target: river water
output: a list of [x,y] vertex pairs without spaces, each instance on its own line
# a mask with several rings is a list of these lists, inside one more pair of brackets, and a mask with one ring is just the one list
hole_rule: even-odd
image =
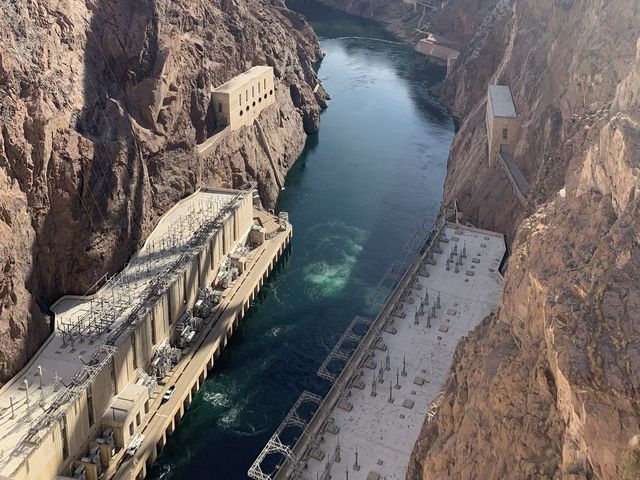
[[305,14],[315,27],[326,55],[318,74],[332,99],[322,116],[320,132],[308,138],[306,148],[288,176],[276,210],[287,210],[295,231],[289,257],[280,264],[245,317],[147,477],[155,479],[245,479],[248,468],[303,389],[325,394],[329,386],[314,373],[356,313],[375,314],[376,308],[367,304],[369,294],[395,260],[403,255],[403,248],[423,221],[433,224],[440,206],[448,152],[454,133],[454,121],[428,90],[444,76],[444,69],[428,62],[409,47],[394,42],[379,26],[322,6],[310,0],[296,0],[288,6]]

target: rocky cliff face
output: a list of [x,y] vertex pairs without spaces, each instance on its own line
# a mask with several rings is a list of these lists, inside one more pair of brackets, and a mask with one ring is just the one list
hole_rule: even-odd
[[0,364],[0,379],[7,379],[25,363],[50,332],[49,304],[64,293],[84,293],[103,275],[118,272],[153,227],[158,217],[176,201],[203,185],[237,187],[256,180],[263,203],[272,207],[278,194],[274,173],[252,127],[230,133],[203,157],[195,154],[194,147],[216,131],[215,117],[209,109],[209,89],[256,64],[273,65],[277,79],[276,104],[263,112],[260,119],[283,174],[303,150],[306,133],[318,129],[319,107],[324,98],[312,67],[321,54],[314,34],[304,20],[276,0],[144,0],[35,0],[6,2],[0,5],[0,29],[3,37],[0,55]]
[[[457,200],[466,217],[482,226],[507,232],[512,244],[501,311],[486,320],[460,347],[436,417],[425,425],[415,449],[408,479],[528,478],[607,479],[640,478],[638,455],[640,368],[640,236],[640,176],[640,5],[634,0],[598,1],[497,0],[468,42],[454,74],[439,88],[462,122],[451,151],[445,201]],[[531,207],[520,206],[499,166],[488,167],[484,121],[487,83],[510,84],[525,127],[514,156],[531,185]]]

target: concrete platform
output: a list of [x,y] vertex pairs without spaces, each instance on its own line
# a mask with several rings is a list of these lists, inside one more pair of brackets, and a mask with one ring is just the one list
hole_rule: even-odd
[[[215,218],[220,210],[234,200],[238,192],[221,190],[202,189],[175,205],[162,217],[142,248],[118,276],[127,278],[127,290],[129,297],[125,303],[114,301],[107,284],[92,296],[64,296],[50,308],[55,314],[55,330],[22,371],[0,389],[0,473],[11,472],[25,461],[33,446],[25,441],[32,430],[45,422],[52,403],[60,401],[60,393],[65,391],[65,385],[70,385],[89,360],[96,355],[101,359],[107,359],[112,348],[106,345],[108,336],[113,335],[120,325],[124,324],[132,312],[146,301],[145,292],[161,273],[178,269],[182,260],[184,249],[179,247],[189,244],[197,248],[192,239],[192,232],[184,228],[179,230],[179,236],[169,236],[170,230],[179,226],[195,211],[201,211],[206,218]],[[99,336],[83,338],[72,345],[65,344],[60,328],[66,323],[81,322],[80,330],[96,320],[87,315],[92,301],[104,303],[114,315],[108,331]],[[69,395],[69,404],[73,404],[73,396]],[[62,411],[67,406],[61,405]],[[104,355],[99,354],[102,348]]]
[[[498,270],[506,250],[503,235],[448,223],[443,230],[448,240],[440,243],[443,253],[434,255],[435,265],[428,264],[428,253],[412,268],[372,326],[372,330],[379,328],[381,340],[387,347],[386,353],[372,346],[355,352],[344,371],[353,370],[353,374],[341,375],[327,398],[336,390],[340,391],[340,402],[348,401],[352,408],[348,410],[337,408],[328,400],[321,405],[318,412],[324,408],[331,410],[324,424],[335,424],[338,435],[334,435],[325,430],[323,435],[315,433],[310,426],[306,432],[315,437],[316,446],[326,454],[321,462],[312,456],[303,456],[302,478],[310,480],[331,478],[338,479],[348,478],[354,480],[374,478],[404,479],[412,449],[428,411],[437,397],[450,371],[454,351],[459,340],[499,306],[502,290],[502,278]],[[456,273],[455,261],[446,269],[446,259],[456,248],[459,257],[464,247],[466,255]],[[427,318],[439,294],[440,306],[428,327]],[[365,362],[371,355],[378,366],[372,370],[365,367]],[[424,306],[424,315],[417,315],[427,292],[430,302]],[[409,297],[400,300],[406,285],[413,285]],[[364,389],[353,388],[354,378],[366,384]],[[389,313],[398,308],[406,315],[400,318]],[[278,473],[277,478],[289,478],[286,468]],[[429,271],[429,277],[418,275],[419,269]],[[379,327],[392,324],[395,329]],[[293,450],[300,452],[299,444]],[[355,466],[357,448],[358,462]]]

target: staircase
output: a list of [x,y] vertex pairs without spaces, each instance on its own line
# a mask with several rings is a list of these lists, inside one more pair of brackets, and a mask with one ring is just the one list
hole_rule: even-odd
[[254,119],[254,125],[257,133],[257,137],[269,160],[272,168],[275,180],[277,185],[280,190],[284,189],[284,180],[279,170],[266,137],[258,119]]

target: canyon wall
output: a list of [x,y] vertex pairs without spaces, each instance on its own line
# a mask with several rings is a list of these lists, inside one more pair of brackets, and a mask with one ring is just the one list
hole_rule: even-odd
[[[483,227],[507,233],[512,249],[506,273],[504,297],[499,313],[487,319],[459,346],[436,418],[425,423],[410,464],[409,479],[609,479],[640,478],[640,457],[637,447],[640,431],[639,398],[640,386],[640,190],[640,4],[635,0],[500,0],[495,2],[467,42],[454,73],[438,88],[460,121],[460,128],[451,149],[444,202],[456,201],[465,218]],[[530,205],[525,208],[518,201],[499,165],[489,167],[485,122],[486,92],[488,83],[511,85],[517,109],[524,120],[522,137],[513,156],[531,185]],[[466,9],[474,9],[476,2],[467,1]]]
[[62,294],[87,292],[98,279],[121,270],[163,213],[176,201],[203,185],[238,188],[255,181],[264,206],[273,206],[278,194],[274,173],[253,127],[227,133],[204,157],[196,154],[193,148],[219,129],[209,105],[210,88],[259,63],[275,67],[277,103],[263,112],[260,120],[283,175],[302,152],[307,133],[318,129],[320,108],[325,98],[312,67],[321,56],[317,39],[307,23],[277,0],[143,0],[19,0],[0,4],[1,53],[0,58],[0,379],[5,380],[21,368],[52,330],[48,306]]

